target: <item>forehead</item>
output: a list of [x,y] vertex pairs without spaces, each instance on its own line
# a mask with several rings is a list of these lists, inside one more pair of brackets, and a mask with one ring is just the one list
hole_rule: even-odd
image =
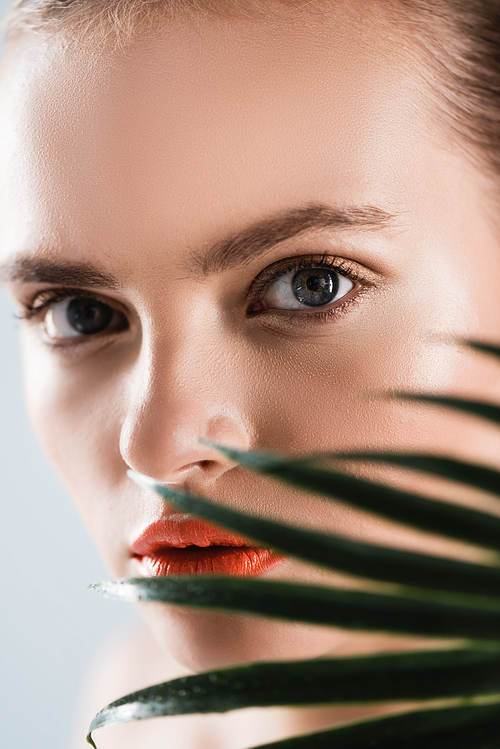
[[55,252],[69,245],[84,253],[93,247],[145,247],[195,245],[217,238],[217,233],[285,208],[310,202],[377,205],[395,211],[401,209],[401,194],[411,201],[411,183],[430,168],[425,157],[425,140],[431,136],[425,88],[394,42],[388,42],[387,26],[359,15],[354,4],[332,4],[328,13],[279,15],[257,20],[203,18],[165,22],[154,36],[136,40],[121,50],[95,52],[85,47],[75,48],[63,39],[25,38],[11,45],[4,59],[0,84],[1,109],[0,122],[0,246],[3,252],[18,252],[43,241]]

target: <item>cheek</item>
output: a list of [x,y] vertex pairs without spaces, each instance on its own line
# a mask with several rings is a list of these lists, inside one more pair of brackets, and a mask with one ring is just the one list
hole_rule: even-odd
[[257,384],[260,403],[265,403],[265,411],[274,416],[264,424],[266,448],[296,452],[357,448],[380,449],[437,450],[498,463],[499,436],[493,428],[452,411],[406,403],[390,398],[390,394],[399,392],[446,393],[468,398],[498,400],[500,371],[498,363],[455,343],[455,339],[498,340],[497,321],[500,315],[498,247],[491,251],[489,273],[485,262],[479,273],[472,268],[470,254],[461,249],[458,241],[438,248],[427,244],[408,266],[403,277],[372,295],[338,321],[295,338],[278,339],[272,354],[268,354],[270,373],[267,388]]
[[44,377],[43,364],[38,363],[36,378],[28,376],[27,383],[28,408],[34,428],[50,458],[56,465],[65,479],[72,477],[85,478],[88,474],[89,465],[95,464],[102,475],[104,469],[112,475],[114,467],[115,446],[119,432],[119,404],[113,402],[113,390],[102,387],[98,389],[87,388],[85,392],[64,377],[50,376],[52,367],[47,367],[48,376]]
[[[363,319],[343,321],[328,327],[321,335],[304,336],[299,340],[283,339],[273,351],[266,355],[268,374],[264,383],[256,375],[253,404],[258,404],[261,420],[259,433],[266,448],[299,452],[322,449],[329,450],[389,445],[398,439],[417,439],[423,428],[422,412],[413,407],[388,400],[389,393],[399,391],[414,391],[431,392],[447,390],[458,378],[461,355],[455,350],[446,350],[440,342],[430,344],[424,340],[423,326],[409,309],[399,308],[397,316],[379,303],[375,314],[365,313]],[[433,432],[436,424],[429,424],[429,434]]]
[[119,507],[116,490],[112,490],[123,475],[123,463],[117,449],[122,418],[119,387],[113,387],[100,368],[77,372],[58,365],[53,355],[41,349],[41,344],[33,341],[28,333],[23,336],[23,352],[25,368],[25,382],[28,412],[35,432],[46,454],[58,473],[84,521],[100,547],[107,561],[113,565],[122,523],[123,511]]

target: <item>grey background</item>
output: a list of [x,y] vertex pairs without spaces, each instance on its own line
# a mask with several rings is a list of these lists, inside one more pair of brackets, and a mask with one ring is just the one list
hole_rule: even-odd
[[[16,327],[12,305],[0,289],[0,602],[0,745],[10,749],[65,749],[78,696],[78,691],[88,660],[99,644],[106,640],[118,626],[136,616],[127,605],[109,601],[85,590],[89,582],[109,578],[110,573],[106,570],[61,485],[42,454],[30,430],[22,400],[22,379]],[[11,0],[0,0],[0,17],[4,16]],[[82,749],[87,746],[82,736]]]

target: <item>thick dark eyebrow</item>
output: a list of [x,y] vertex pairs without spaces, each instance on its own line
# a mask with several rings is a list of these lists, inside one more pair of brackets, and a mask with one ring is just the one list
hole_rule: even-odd
[[34,258],[27,256],[17,256],[1,265],[0,266],[0,281],[7,283],[46,283],[56,285],[74,287],[107,288],[116,289],[120,288],[120,283],[114,276],[88,263],[76,263],[54,262],[49,260]]
[[[396,216],[374,206],[357,206],[345,208],[337,208],[320,203],[291,209],[256,222],[214,244],[205,252],[191,251],[187,269],[190,275],[204,277],[245,265],[283,242],[315,230],[335,230],[358,229],[366,231],[386,229],[394,223]],[[9,283],[45,283],[62,286],[118,289],[122,286],[117,278],[96,266],[86,263],[73,263],[57,262],[22,255],[0,265],[0,280]]]
[[283,242],[297,237],[302,234],[316,230],[336,230],[357,229],[369,231],[386,229],[393,225],[397,217],[380,208],[372,206],[357,206],[345,208],[338,208],[319,203],[315,203],[288,210],[252,224],[246,228],[218,242],[203,253],[196,251],[191,252],[188,271],[192,274],[207,276],[245,265]]

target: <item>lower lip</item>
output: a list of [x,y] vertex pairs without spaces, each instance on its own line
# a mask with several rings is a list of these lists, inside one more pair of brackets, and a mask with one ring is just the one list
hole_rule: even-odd
[[187,575],[208,575],[255,576],[263,573],[275,566],[285,558],[272,550],[247,547],[213,546],[205,547],[189,546],[185,548],[165,548],[150,556],[134,557],[140,564],[142,573],[148,576]]

